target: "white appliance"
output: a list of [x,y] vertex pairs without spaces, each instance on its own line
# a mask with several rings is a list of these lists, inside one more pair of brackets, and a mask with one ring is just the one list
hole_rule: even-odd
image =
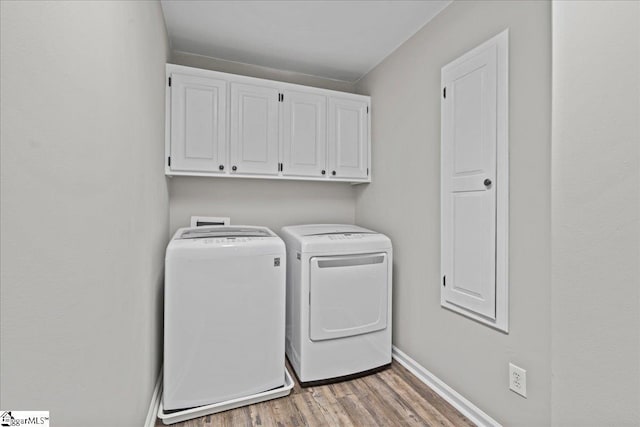
[[216,226],[178,229],[167,248],[165,263],[165,291],[163,407],[165,411],[212,404],[251,395],[284,385],[285,275],[285,246],[282,240],[268,228],[247,226]]
[[392,245],[390,239],[382,234],[353,225],[318,224],[283,227],[280,234],[287,246],[287,288],[286,353],[300,381],[304,385],[340,379],[380,368],[391,363]]

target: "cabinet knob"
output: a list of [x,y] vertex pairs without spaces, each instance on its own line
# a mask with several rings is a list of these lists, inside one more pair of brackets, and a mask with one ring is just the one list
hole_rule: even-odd
[[492,182],[491,180],[487,178],[487,179],[484,180],[484,185],[488,187],[489,186],[493,183]]
[[334,171],[336,170],[332,171],[332,175],[335,176],[336,175],[336,171]]
[[325,169],[324,171],[323,169],[321,172],[322,175],[325,175],[326,173]]
[[235,166],[232,166],[232,170],[235,171],[237,170],[237,166],[233,165]]
[[219,165],[219,170],[222,170],[220,171],[224,170],[224,165]]

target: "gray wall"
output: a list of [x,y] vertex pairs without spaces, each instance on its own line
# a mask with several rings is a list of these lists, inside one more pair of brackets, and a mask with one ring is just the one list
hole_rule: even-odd
[[[327,183],[296,181],[277,181],[254,179],[175,177],[169,179],[171,232],[178,228],[189,225],[191,215],[230,216],[232,224],[257,225],[265,225],[277,231],[284,225],[325,222],[353,223],[355,218],[355,191],[353,186],[347,183]],[[354,86],[348,83],[262,67],[226,61],[200,56],[173,52],[171,59],[171,63],[219,71],[349,92],[353,92]]]
[[1,2],[1,214],[1,347],[2,351],[0,405],[4,409],[50,410],[53,426],[142,426],[160,365],[161,299],[164,248],[168,238],[168,192],[163,170],[164,112],[164,66],[167,56],[167,39],[160,4],[154,2]]
[[640,89],[640,2],[553,2],[553,66],[552,233],[553,272],[552,279],[552,420],[554,426],[640,426]]
[[[356,223],[386,232],[394,242],[394,344],[498,421],[506,425],[544,426],[550,424],[550,144],[551,106],[551,4],[545,1],[491,2],[462,2],[452,4],[360,81],[356,90],[372,96],[373,183],[357,190]],[[510,177],[510,333],[506,335],[440,307],[440,67],[505,29],[510,28],[510,116],[509,123]],[[508,362],[527,368],[528,398],[524,399],[508,390]]]

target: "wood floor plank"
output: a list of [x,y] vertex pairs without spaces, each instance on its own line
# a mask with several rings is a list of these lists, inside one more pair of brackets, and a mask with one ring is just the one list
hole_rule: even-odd
[[428,424],[445,427],[456,427],[414,389],[400,377],[396,373],[383,372],[380,376],[382,381],[396,392],[398,396],[406,405],[410,405],[422,419],[431,421]]
[[425,384],[403,366],[395,362],[393,367],[395,374],[409,384],[417,391],[444,416],[457,426],[464,426],[473,427],[474,423],[472,422]]
[[329,425],[329,421],[325,416],[322,410],[318,406],[310,393],[299,393],[291,396],[291,399],[298,410],[302,415],[304,417],[305,425],[310,426],[316,426]]
[[284,397],[269,402],[269,405],[273,414],[273,418],[276,420],[278,426],[283,425],[281,426],[301,427],[306,425],[304,417],[290,399]]
[[367,377],[363,378],[359,378],[349,383],[356,390],[361,397],[362,405],[372,416],[376,421],[378,425],[384,426],[401,425],[403,422],[403,415],[385,401],[385,399],[378,393],[370,389],[370,379]]
[[406,403],[399,397],[395,390],[390,387],[381,379],[380,374],[377,374],[370,377],[367,382],[371,387],[372,392],[378,394],[388,407],[393,408],[398,413],[399,423],[403,425],[420,426],[430,426],[431,424],[429,418],[423,418],[414,410],[413,406]]
[[367,410],[363,404],[362,400],[352,394],[346,395],[337,398],[353,426],[380,426],[376,420]]
[[[391,368],[371,375],[333,384],[303,388],[299,384],[296,377],[292,393],[288,396],[195,419],[172,425],[176,427],[224,427],[228,426],[295,427],[337,426],[341,427],[410,426],[469,427],[474,425],[447,402],[402,366],[394,361]],[[165,426],[158,418],[156,427]]]
[[353,425],[341,405],[331,391],[327,385],[322,387],[317,387],[311,394],[316,403],[320,406],[323,411],[325,418],[329,421],[331,425],[340,426],[351,426]]

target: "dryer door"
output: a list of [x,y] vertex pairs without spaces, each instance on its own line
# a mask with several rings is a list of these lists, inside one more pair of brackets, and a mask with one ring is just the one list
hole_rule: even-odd
[[356,335],[384,329],[387,325],[388,297],[388,253],[375,253],[343,256],[311,257],[310,262],[310,340],[317,341]]

